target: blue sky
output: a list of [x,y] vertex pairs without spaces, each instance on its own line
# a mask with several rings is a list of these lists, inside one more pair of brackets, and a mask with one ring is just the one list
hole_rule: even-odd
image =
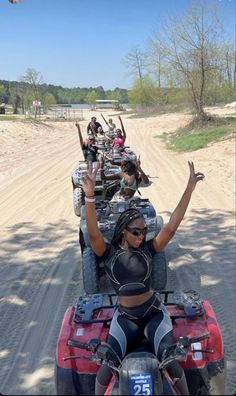
[[[45,83],[59,85],[66,87],[93,87],[102,86],[106,90],[118,87],[129,89],[132,83],[132,77],[128,74],[128,70],[122,62],[126,55],[135,47],[146,50],[148,39],[156,28],[172,13],[182,14],[190,4],[192,0],[31,0],[23,0],[18,4],[13,5],[6,0],[0,0],[0,80],[13,80],[18,81],[28,68],[32,68],[41,73]],[[214,0],[220,8],[226,30],[233,42],[235,31],[235,7],[236,0]]]

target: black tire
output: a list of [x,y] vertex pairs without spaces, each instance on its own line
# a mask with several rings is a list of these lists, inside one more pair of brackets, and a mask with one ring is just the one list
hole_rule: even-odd
[[73,202],[74,212],[76,216],[80,216],[81,212],[81,207],[83,204],[83,191],[81,187],[76,187],[73,191]]
[[83,252],[86,246],[84,239],[84,237],[83,233],[81,229],[79,229],[79,241],[81,250],[81,254],[83,254]]
[[91,248],[86,247],[83,252],[82,259],[83,284],[84,288],[86,294],[94,294],[99,293],[99,264],[97,263],[97,259],[95,254],[92,250]]
[[[211,394],[210,388],[209,375],[206,365],[205,367],[198,369],[190,369],[185,370],[185,374],[189,390],[189,394],[191,395],[198,396],[207,396]],[[214,391],[214,394],[222,394],[220,393],[215,393]],[[213,388],[214,390],[214,385]]]
[[96,374],[79,374],[71,369],[66,369],[62,367],[58,367],[56,364],[54,374],[56,391],[56,395],[63,395],[67,396],[72,395],[72,396],[79,395],[91,395],[95,394],[95,382]]
[[78,395],[80,394],[78,389],[76,389],[75,384],[76,383],[75,378],[75,373],[70,369],[66,369],[59,367],[56,364],[54,374],[55,381],[56,395],[63,395],[67,396],[71,395],[73,396]]
[[152,288],[157,291],[165,289],[167,281],[167,265],[165,253],[164,251],[160,251],[162,252],[158,252],[153,256],[152,263]]

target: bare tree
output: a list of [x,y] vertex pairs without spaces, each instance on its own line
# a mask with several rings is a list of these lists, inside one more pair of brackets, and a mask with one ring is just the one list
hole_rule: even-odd
[[170,17],[160,33],[160,41],[163,36],[163,52],[165,58],[177,73],[181,73],[184,78],[186,86],[189,88],[191,95],[194,109],[198,118],[202,121],[208,117],[204,110],[208,76],[212,71],[218,68],[218,64],[217,49],[220,43],[221,24],[214,9],[210,8],[210,2],[204,0],[200,2],[194,1],[186,13],[182,18]]
[[144,77],[147,66],[147,58],[146,53],[137,48],[138,47],[134,48],[128,53],[123,61],[126,67],[130,69],[130,74],[134,76],[135,79],[139,79],[141,82],[143,78]]
[[26,74],[22,76],[21,80],[24,82],[29,84],[35,95],[35,99],[38,100],[39,100],[39,85],[43,83],[43,78],[40,72],[38,72],[34,69],[30,68],[28,68],[25,73]]
[[236,50],[229,46],[226,46],[225,53],[225,70],[227,77],[227,79],[230,84],[233,88],[236,88]]
[[234,80],[234,85],[233,85],[236,90],[236,51],[234,51],[234,77],[233,82]]
[[165,56],[165,52],[162,40],[159,39],[159,34],[155,32],[153,38],[151,38],[149,46],[150,46],[150,50],[148,56],[148,68],[157,80],[157,84],[158,88],[161,88],[163,80],[165,76],[165,62],[164,60]]
[[[39,87],[43,82],[43,78],[40,72],[36,71],[35,69],[29,68],[28,68],[25,73],[21,78],[21,81],[25,83],[29,84],[28,93],[27,91],[25,96],[32,97],[34,98],[32,99],[38,102],[40,101],[40,91]],[[35,106],[35,118],[37,117],[38,111],[38,106]]]

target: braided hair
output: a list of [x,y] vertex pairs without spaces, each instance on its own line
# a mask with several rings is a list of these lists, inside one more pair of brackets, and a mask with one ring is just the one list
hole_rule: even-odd
[[138,210],[134,208],[130,208],[126,210],[125,210],[119,217],[116,224],[113,236],[111,242],[112,245],[116,245],[119,244],[122,238],[122,233],[125,228],[126,230],[127,225],[131,222],[137,219],[144,219],[143,214]]

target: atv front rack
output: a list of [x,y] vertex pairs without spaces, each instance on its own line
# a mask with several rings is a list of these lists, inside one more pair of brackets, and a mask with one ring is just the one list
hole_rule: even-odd
[[[113,309],[117,306],[117,294],[92,294],[94,295],[83,296],[78,299],[75,304],[75,309],[73,317],[73,321],[76,323],[103,323],[108,324],[112,318],[112,313],[109,318],[95,319],[94,318],[96,311],[100,310]],[[105,299],[109,300],[107,304],[104,303]],[[116,301],[114,303],[115,297]]]
[[[111,294],[95,294],[79,297],[74,306],[75,310],[74,309],[73,321],[76,323],[104,323],[108,325],[111,322],[114,309],[118,306],[118,299],[116,294]],[[198,293],[192,290],[184,291],[167,291],[159,291],[162,296],[164,305],[169,306],[177,306],[184,313],[174,315],[170,314],[172,321],[184,318],[193,319],[200,316],[203,316],[205,312]],[[112,310],[110,316],[105,318],[100,318],[95,314],[100,310]],[[107,304],[105,304],[105,300],[107,300]]]
[[[188,290],[184,291],[160,291],[160,293],[163,297],[164,304],[168,306],[169,305],[176,306],[185,312],[177,315],[171,315],[172,322],[176,320],[176,319],[180,319],[184,318],[193,319],[200,316],[203,316],[205,312],[203,307],[199,293],[193,290]],[[170,303],[170,299],[172,300]]]

